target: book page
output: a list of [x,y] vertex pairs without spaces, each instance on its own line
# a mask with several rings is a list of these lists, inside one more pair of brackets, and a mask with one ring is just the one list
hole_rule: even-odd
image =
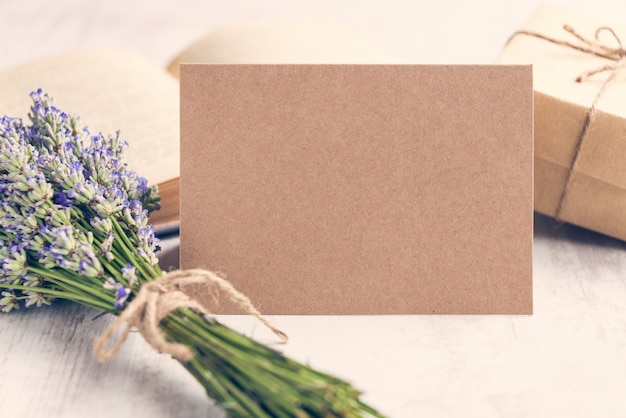
[[337,23],[327,22],[300,21],[298,22],[258,22],[237,25],[213,32],[185,50],[170,62],[168,71],[178,78],[180,63],[343,63],[391,63],[391,59],[382,49],[350,28]]
[[100,132],[106,135],[120,131],[121,138],[130,143],[125,155],[129,167],[148,179],[150,184],[156,184],[179,177],[179,90],[177,81],[161,68],[137,55],[128,52],[112,50],[77,52],[52,57],[0,72],[0,114],[26,119],[31,103],[29,93],[41,87],[54,101],[55,105],[67,113],[78,114],[93,134]]

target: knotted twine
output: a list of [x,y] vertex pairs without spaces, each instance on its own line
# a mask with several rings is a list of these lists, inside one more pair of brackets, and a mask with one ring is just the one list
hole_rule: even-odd
[[[136,327],[147,342],[160,352],[167,353],[184,362],[190,360],[193,355],[192,349],[183,344],[166,341],[159,328],[159,323],[169,314],[179,308],[187,308],[203,315],[209,321],[215,321],[208,310],[183,290],[183,286],[197,284],[210,289],[216,288],[224,292],[232,302],[239,306],[242,310],[258,319],[284,341],[288,341],[288,336],[273,325],[255,308],[249,298],[238,291],[227,281],[211,271],[198,269],[171,271],[157,279],[142,285],[138,293],[125,309],[95,341],[93,351],[94,356],[101,361],[105,361],[111,358],[121,347],[127,338],[132,327]],[[114,337],[119,330],[119,337]]]
[[[582,152],[585,140],[595,117],[598,102],[610,85],[615,79],[620,69],[626,67],[626,51],[623,47],[621,40],[612,28],[604,26],[596,29],[594,39],[588,39],[580,35],[570,25],[564,25],[563,29],[578,39],[582,43],[578,44],[553,38],[537,32],[522,30],[514,33],[509,40],[518,35],[525,35],[535,37],[559,45],[610,60],[612,62],[590,71],[585,72],[578,76],[575,81],[581,83],[593,75],[604,72],[611,72],[602,84],[591,105],[586,111],[581,129],[577,139],[574,155],[563,190],[560,197],[555,216],[555,220],[562,221],[561,216],[573,179],[579,159]],[[602,43],[599,37],[602,32],[607,32],[612,35],[619,47],[613,48]]]

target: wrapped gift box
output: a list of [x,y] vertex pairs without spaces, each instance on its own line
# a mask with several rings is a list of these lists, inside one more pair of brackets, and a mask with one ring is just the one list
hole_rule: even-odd
[[[618,70],[610,83],[603,87],[613,71],[603,71],[576,82],[579,76],[602,67],[615,65],[616,61],[601,57],[525,33],[517,33],[512,37],[498,60],[502,64],[533,64],[535,112],[535,148],[534,207],[537,212],[624,240],[626,235],[626,69]],[[615,26],[554,5],[543,5],[528,22],[523,30],[556,40],[565,41],[584,48],[597,48],[601,44],[609,48],[621,49],[618,37],[626,38],[626,27]],[[589,121],[587,134],[580,140],[585,118],[595,101],[595,113]],[[590,38],[590,45],[563,29],[566,24],[584,38]],[[607,29],[600,30],[596,40],[596,29],[609,25],[615,36]]]

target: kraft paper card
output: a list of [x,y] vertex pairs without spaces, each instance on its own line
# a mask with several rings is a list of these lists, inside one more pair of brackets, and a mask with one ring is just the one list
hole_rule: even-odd
[[[207,268],[221,273],[266,314],[532,314],[533,108],[532,71],[530,66],[318,65],[223,65],[189,64],[181,67],[181,268]],[[220,313],[235,313],[233,306],[223,304]]]

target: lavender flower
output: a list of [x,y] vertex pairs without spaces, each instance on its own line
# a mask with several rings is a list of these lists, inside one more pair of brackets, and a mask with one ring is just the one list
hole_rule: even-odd
[[[128,168],[121,157],[127,145],[117,132],[115,136],[92,135],[89,130],[81,125],[79,118],[65,113],[56,108],[49,97],[38,90],[30,95],[33,101],[29,117],[31,124],[25,124],[21,119],[6,117],[0,119],[0,265],[0,285],[13,286],[0,300],[0,308],[6,311],[14,309],[22,302],[27,306],[41,306],[60,296],[70,299],[76,294],[67,291],[65,277],[83,277],[86,284],[99,286],[110,292],[104,297],[93,297],[92,306],[103,307],[103,302],[119,310],[137,289],[147,269],[157,264],[155,253],[158,247],[158,240],[148,222],[148,212],[159,206],[155,188],[147,187],[147,181]],[[118,262],[115,255],[129,253],[139,254],[131,268]],[[121,285],[108,289],[102,285],[111,279]]]
[[0,294],[1,298],[0,299],[0,311],[5,312],[9,312],[13,309],[18,307],[18,302],[17,297],[13,291],[2,291]]
[[112,290],[115,292],[115,297],[116,297],[114,305],[116,309],[121,309],[126,301],[130,295],[130,289],[122,285],[121,283],[117,282],[111,278],[108,278],[103,285],[103,289]]
[[137,280],[136,271],[136,267],[129,263],[127,263],[125,267],[122,268],[122,275],[128,284],[128,286],[132,287],[136,282]]
[[[22,305],[27,307],[48,305],[53,299],[62,298],[117,314],[136,296],[141,286],[162,276],[156,255],[158,244],[154,229],[148,222],[148,213],[159,205],[156,188],[147,186],[147,181],[125,165],[122,154],[127,145],[117,132],[114,136],[92,135],[77,117],[65,113],[53,106],[50,98],[39,90],[31,94],[33,102],[27,125],[20,118],[0,117],[0,311],[8,312]],[[167,339],[189,347],[195,354],[183,364],[198,380],[209,394],[233,417],[314,416],[345,417],[382,416],[358,399],[359,393],[347,383],[285,357],[281,354],[189,309],[176,309],[159,323]]]

